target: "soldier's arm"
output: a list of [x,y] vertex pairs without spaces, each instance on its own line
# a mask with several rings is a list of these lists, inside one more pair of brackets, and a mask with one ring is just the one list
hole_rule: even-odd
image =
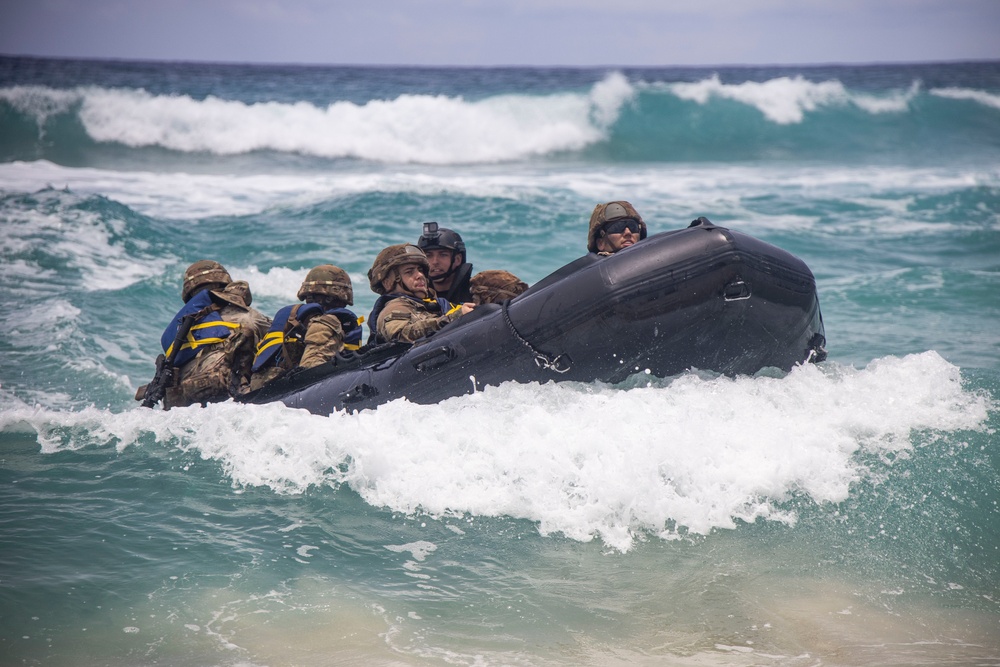
[[305,347],[299,366],[303,368],[310,368],[330,360],[343,348],[344,334],[342,325],[337,315],[324,314],[310,318],[304,339]]
[[450,320],[427,312],[395,307],[391,302],[380,315],[378,322],[378,328],[380,335],[389,341],[398,342],[413,342],[439,329]]

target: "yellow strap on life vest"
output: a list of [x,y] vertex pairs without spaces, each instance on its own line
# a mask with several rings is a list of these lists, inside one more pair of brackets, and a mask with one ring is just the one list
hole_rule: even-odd
[[447,311],[446,315],[450,315],[456,312],[461,310],[463,306],[463,304],[455,304]]
[[[293,336],[285,336],[283,332],[279,331],[267,333],[259,344],[256,350],[256,355],[258,356],[272,346],[284,343],[299,342],[299,339]],[[361,345],[345,343],[344,348],[350,350],[356,350],[360,349]],[[365,320],[364,316],[360,316],[357,320],[359,327]]]
[[[351,351],[355,351],[361,348],[361,344],[351,344],[345,343],[343,348]],[[365,321],[365,316],[362,315],[357,317],[357,325],[360,327]]]
[[[210,337],[199,340],[195,339],[192,332],[196,330],[218,326],[222,326],[234,330],[241,328],[240,324],[220,320],[196,324],[192,326],[187,335],[186,342],[181,346],[180,350],[189,349],[195,350],[208,345],[219,343],[226,339],[219,337]],[[173,348],[173,343],[164,354],[169,358]]]
[[279,331],[270,332],[265,335],[259,344],[256,350],[256,355],[259,355],[267,349],[273,346],[286,342],[283,332]]

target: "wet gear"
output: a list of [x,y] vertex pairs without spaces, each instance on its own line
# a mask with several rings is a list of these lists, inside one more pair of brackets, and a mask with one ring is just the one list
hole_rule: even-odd
[[[400,292],[380,296],[369,316],[370,335],[367,341],[369,345],[389,342],[392,336],[386,336],[386,321],[406,321],[412,330],[402,335],[408,343],[435,331],[456,318],[461,311],[462,304],[454,305],[442,297],[423,299]],[[391,304],[390,313],[383,318],[383,313]]]
[[589,252],[598,253],[597,240],[604,233],[621,233],[625,228],[624,223],[618,232],[609,232],[604,228],[607,223],[626,218],[633,220],[638,224],[639,240],[647,238],[647,226],[637,211],[629,202],[621,200],[597,205],[592,213],[589,224],[587,248]]
[[[243,393],[248,389],[250,369],[258,339],[266,333],[270,320],[245,304],[244,298],[249,298],[249,287],[245,282],[237,281],[217,290],[202,289],[189,296],[189,300],[173,319],[161,338],[163,363],[158,360],[158,368],[165,366],[166,359],[172,359],[173,363],[163,382],[163,409],[175,407],[218,402]],[[140,389],[136,396],[137,400],[144,400],[149,386]]]
[[[186,303],[198,288],[206,284],[217,283],[223,285],[227,285],[233,281],[227,270],[220,263],[210,260],[201,260],[191,264],[185,271],[181,294],[182,300]],[[245,304],[249,306],[249,301]]]
[[[232,331],[240,328],[240,324],[224,321],[219,312],[219,308],[213,299],[213,292],[203,291],[192,297],[174,317],[161,336],[161,343],[166,357],[173,359],[173,366],[182,366],[190,361],[205,347],[219,343],[229,336]],[[189,329],[179,349],[174,349],[178,330],[186,316],[204,312]]]
[[361,345],[363,319],[346,308],[337,308],[324,312],[320,304],[294,304],[281,309],[276,313],[269,330],[259,343],[251,370],[255,373],[269,365],[291,368],[299,364],[303,350],[296,351],[294,346],[305,346],[304,338],[308,328],[308,319],[324,314],[336,316],[342,326],[344,349],[357,350]]
[[173,341],[168,348],[169,354],[161,354],[157,356],[155,363],[155,373],[153,379],[146,385],[141,386],[135,396],[136,400],[141,400],[143,407],[152,408],[165,397],[167,388],[175,384],[177,371],[176,360],[177,353],[184,343],[192,327],[212,309],[218,308],[214,303],[201,310],[182,316],[177,326]]

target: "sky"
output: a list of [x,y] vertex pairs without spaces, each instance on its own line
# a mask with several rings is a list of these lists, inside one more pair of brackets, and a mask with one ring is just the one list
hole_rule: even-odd
[[1000,59],[1000,0],[0,0],[0,55],[218,62],[459,66],[633,66],[882,63]]

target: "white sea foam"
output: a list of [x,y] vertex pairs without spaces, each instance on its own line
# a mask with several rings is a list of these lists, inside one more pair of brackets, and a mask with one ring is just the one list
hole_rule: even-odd
[[907,111],[910,101],[919,93],[919,83],[914,83],[907,91],[899,91],[883,97],[848,91],[841,82],[834,80],[819,82],[810,81],[800,75],[793,77],[780,77],[761,82],[748,81],[737,84],[723,84],[717,74],[699,82],[664,84],[677,97],[704,105],[714,98],[733,100],[756,108],[770,120],[781,125],[801,123],[807,113],[826,107],[843,107],[852,105],[871,113],[895,113]]
[[[276,405],[253,406],[227,403],[162,412],[137,409],[119,413],[88,409],[77,412],[13,409],[0,414],[0,427],[10,431],[31,423],[45,452],[116,442],[123,455],[153,434],[159,445],[191,452],[216,462],[236,487],[265,486],[282,493],[301,493],[313,485],[349,485],[370,504],[406,513],[521,517],[537,522],[541,533],[559,533],[584,542],[597,537],[615,548],[628,549],[639,535],[658,534],[667,540],[685,532],[702,534],[758,519],[794,523],[797,515],[783,503],[797,495],[819,504],[845,501],[855,483],[869,475],[863,455],[911,452],[913,431],[981,428],[992,406],[988,398],[963,390],[958,368],[932,352],[900,358],[880,358],[863,369],[833,365],[800,367],[784,378],[707,379],[695,375],[631,389],[576,384],[518,385],[512,383],[426,407],[399,400],[371,411],[322,417]],[[451,424],[449,429],[429,429],[426,424]]]
[[[29,202],[7,201],[0,218],[0,256],[11,258],[20,255],[27,256],[0,265],[0,280],[16,289],[33,295],[59,292],[59,276],[89,291],[121,289],[148,277],[150,270],[159,271],[171,263],[171,259],[144,254],[141,250],[142,243],[133,241],[133,247],[128,246],[129,234],[125,220],[79,206],[81,198],[75,194],[53,190],[35,193]],[[54,271],[48,266],[54,261],[79,273],[74,275]]]
[[[246,280],[252,287],[252,291],[255,299],[260,298],[276,300],[282,303],[295,301],[297,293],[311,266],[300,269],[292,269],[284,267],[276,267],[263,271],[252,265],[247,267],[234,266],[229,268],[230,273],[234,280]],[[349,275],[354,286],[366,286],[368,279],[366,274],[356,272]]]
[[1000,95],[988,93],[984,91],[964,88],[947,87],[931,89],[929,93],[936,96],[959,100],[971,100],[991,108],[1000,109]]
[[79,91],[56,89],[43,86],[28,85],[0,88],[0,99],[21,113],[33,117],[41,131],[50,116],[66,113],[75,105],[81,103],[82,97]]
[[206,175],[179,173],[128,172],[59,166],[47,161],[0,163],[0,192],[31,193],[47,187],[66,188],[77,194],[100,194],[146,215],[177,220],[195,220],[205,217],[250,215],[278,207],[289,210],[341,197],[365,193],[410,193],[422,196],[448,195],[506,199],[531,202],[543,199],[552,205],[617,199],[625,191],[642,212],[656,207],[714,215],[739,215],[741,198],[776,193],[793,196],[798,189],[812,197],[849,198],[864,197],[895,190],[913,192],[1000,186],[1000,169],[974,166],[929,168],[885,167],[815,167],[696,165],[617,166],[612,172],[602,166],[586,167],[495,169],[491,167],[361,168],[343,172],[311,172],[300,174],[262,174]]
[[289,103],[271,102],[248,103],[212,97],[197,99],[184,95],[155,95],[140,89],[84,87],[71,91],[34,87],[17,87],[0,90],[1,98],[24,113],[33,115],[41,128],[48,117],[79,105],[79,117],[88,135],[97,142],[121,144],[132,147],[158,146],[178,151],[230,155],[269,150],[333,158],[352,157],[391,163],[458,164],[504,161],[581,148],[604,139],[606,128],[616,120],[619,108],[635,93],[623,74],[615,73],[594,85],[590,93],[555,93],[547,95],[504,94],[473,101],[457,96],[404,94],[390,100],[371,100],[363,104],[340,100],[323,107],[304,102]]

